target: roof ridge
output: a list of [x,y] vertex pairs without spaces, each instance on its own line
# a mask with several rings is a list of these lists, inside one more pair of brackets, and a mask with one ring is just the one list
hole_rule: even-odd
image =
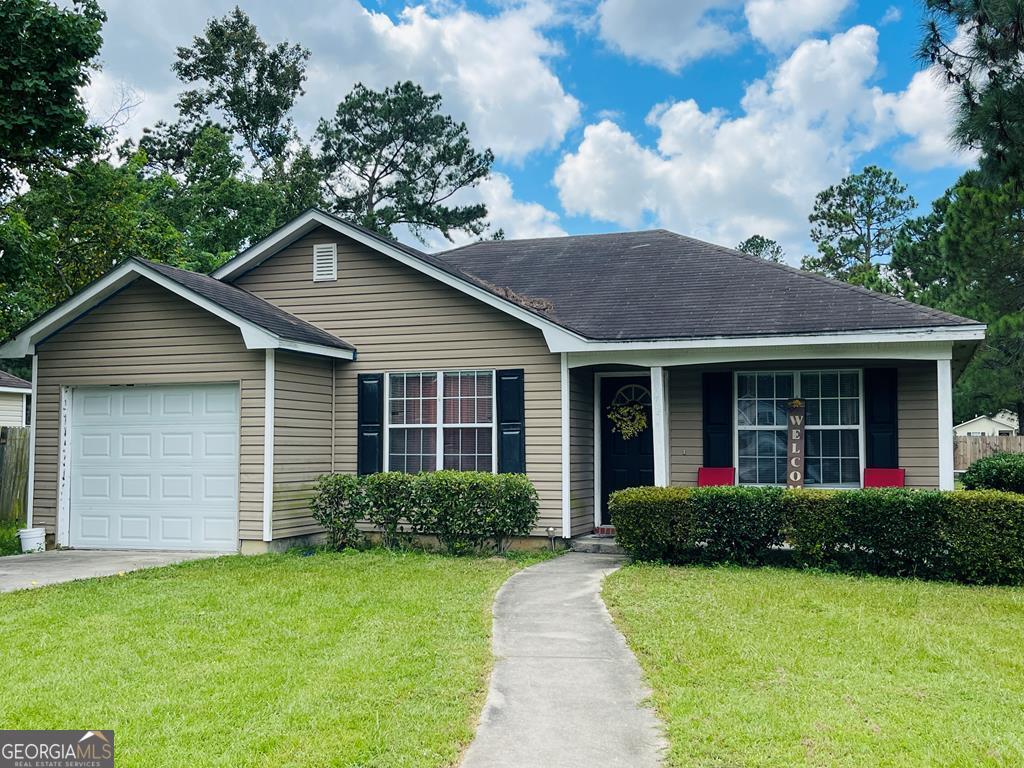
[[662,231],[681,239],[722,250],[735,257],[772,268],[780,269],[794,275],[857,293],[889,304],[908,308],[937,319],[952,319],[982,324],[975,320],[913,302],[901,297],[888,295],[823,275],[798,268],[788,264],[770,261],[744,252],[737,249],[704,241],[666,229],[660,229]]
[[515,244],[603,237],[650,234],[656,232],[669,231],[658,228],[651,229],[572,234],[542,237],[504,239],[500,240],[479,240],[444,250],[433,252],[435,257],[487,244],[498,243]]

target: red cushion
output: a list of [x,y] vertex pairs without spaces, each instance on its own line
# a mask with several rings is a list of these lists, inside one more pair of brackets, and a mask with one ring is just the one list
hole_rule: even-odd
[[865,468],[864,473],[864,488],[905,487],[905,470],[901,468]]
[[730,486],[735,484],[735,469],[732,467],[700,467],[698,470],[698,479],[697,483],[698,487],[721,486]]

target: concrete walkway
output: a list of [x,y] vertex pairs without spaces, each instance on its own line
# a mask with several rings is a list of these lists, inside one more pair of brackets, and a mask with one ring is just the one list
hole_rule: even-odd
[[0,557],[0,593],[82,579],[104,576],[214,556],[216,553],[159,551],[67,550],[50,550],[38,553]]
[[500,590],[495,601],[493,646],[496,660],[487,701],[475,738],[465,755],[461,768],[649,768],[660,765],[664,742],[656,715],[641,703],[648,694],[637,662],[613,624],[599,594],[602,579],[622,563],[621,556],[570,553],[515,574]]

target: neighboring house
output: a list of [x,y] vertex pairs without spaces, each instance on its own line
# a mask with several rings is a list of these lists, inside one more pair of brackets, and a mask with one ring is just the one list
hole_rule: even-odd
[[[314,481],[323,473],[437,468],[526,471],[540,494],[540,518],[534,534],[573,537],[607,520],[607,493],[633,484],[695,485],[700,467],[736,467],[739,483],[783,483],[786,470],[785,401],[798,395],[808,402],[807,482],[824,487],[860,487],[865,467],[904,467],[907,485],[920,488],[953,488],[951,391],[954,380],[984,335],[984,325],[661,230],[520,241],[485,241],[431,256],[316,210],[304,213],[207,276],[131,258],[0,346],[0,357],[32,356],[37,392],[30,515],[63,545],[82,547],[167,548],[257,551],[286,546],[320,530],[307,509]],[[608,407],[637,405],[648,415],[648,427],[629,442],[610,429]]]
[[983,415],[954,426],[955,436],[1014,436],[1018,434],[1018,416],[1008,411],[1001,411],[992,416]]
[[31,383],[0,370],[0,427],[6,426],[21,427],[27,426],[30,422],[31,418],[30,412],[32,387]]

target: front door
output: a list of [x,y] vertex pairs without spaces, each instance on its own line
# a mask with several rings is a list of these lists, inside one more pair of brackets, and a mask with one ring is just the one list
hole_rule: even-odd
[[607,501],[612,492],[631,487],[654,485],[654,464],[650,380],[648,376],[631,377],[607,377],[601,379],[600,421],[601,425],[601,521],[605,526],[610,524]]

